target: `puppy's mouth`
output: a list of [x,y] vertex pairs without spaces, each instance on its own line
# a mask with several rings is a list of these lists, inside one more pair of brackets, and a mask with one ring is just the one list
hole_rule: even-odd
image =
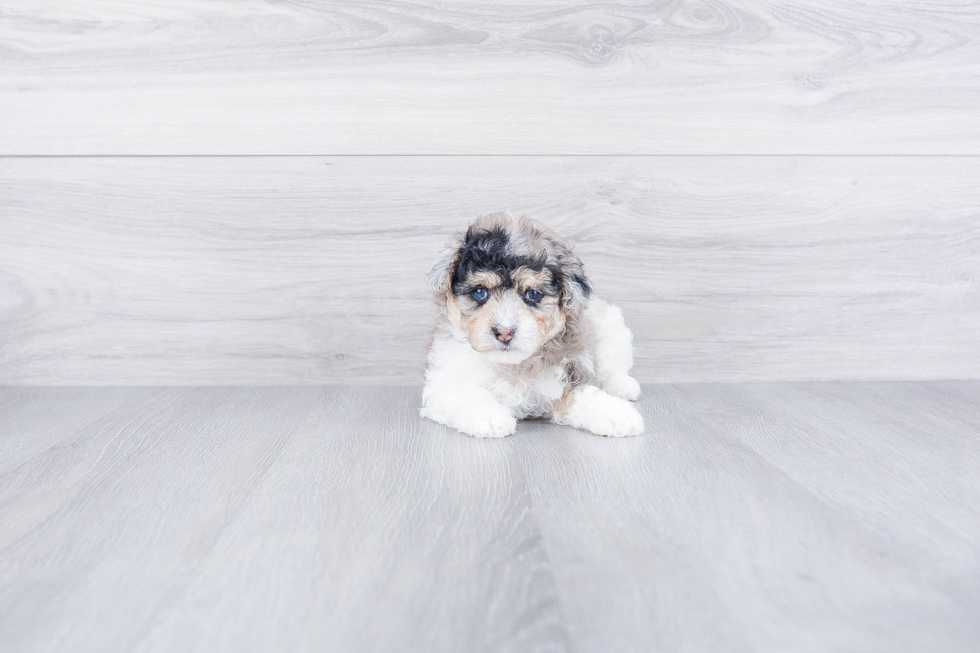
[[514,339],[509,342],[493,341],[490,351],[493,351],[503,353],[525,353],[525,343],[523,340],[519,341]]
[[526,338],[521,338],[513,337],[508,340],[498,338],[492,333],[475,339],[471,337],[470,340],[473,348],[484,353],[505,352],[512,352],[523,351],[528,343]]
[[529,343],[524,339],[515,338],[508,342],[502,342],[498,340],[486,343],[484,353],[488,360],[495,363],[504,364],[516,364],[521,362],[533,355],[536,352],[528,347]]

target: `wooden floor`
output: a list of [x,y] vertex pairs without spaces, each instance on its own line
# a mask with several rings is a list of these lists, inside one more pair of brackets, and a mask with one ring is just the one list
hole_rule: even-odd
[[539,422],[524,423],[515,437],[487,441],[464,437],[417,417],[418,387],[148,388],[5,388],[0,398],[0,651],[565,651],[977,651],[980,642],[980,382],[647,385],[641,405],[648,424],[645,437],[614,441]]

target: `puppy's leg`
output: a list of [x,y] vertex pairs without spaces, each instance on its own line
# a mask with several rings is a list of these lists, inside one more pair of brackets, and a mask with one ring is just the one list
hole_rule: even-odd
[[632,333],[626,325],[620,308],[594,297],[586,311],[586,315],[593,325],[596,336],[596,381],[600,388],[613,395],[633,401],[639,397],[641,390],[637,381],[629,373],[633,365]]
[[574,390],[570,405],[562,414],[557,414],[552,418],[556,423],[568,425],[587,430],[598,435],[616,437],[640,435],[644,429],[643,418],[633,405],[626,400],[612,395],[595,386],[587,385]]
[[420,411],[421,416],[454,428],[465,434],[476,437],[502,437],[515,434],[517,421],[511,410],[500,404],[489,391],[475,384],[440,377],[440,375],[432,375],[427,380],[423,393],[423,406]]

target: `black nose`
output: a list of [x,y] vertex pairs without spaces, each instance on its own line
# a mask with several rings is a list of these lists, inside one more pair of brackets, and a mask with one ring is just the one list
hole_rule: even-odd
[[504,343],[509,343],[513,338],[516,331],[516,327],[504,327],[497,325],[499,326],[494,327],[493,332],[498,340]]

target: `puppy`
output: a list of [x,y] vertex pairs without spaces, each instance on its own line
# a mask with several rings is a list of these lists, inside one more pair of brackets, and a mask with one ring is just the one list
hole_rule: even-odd
[[582,262],[558,237],[528,218],[515,218],[506,212],[483,216],[453,241],[426,276],[441,308],[427,360],[421,415],[475,437],[499,437],[514,434],[518,418],[544,418],[606,436],[629,436],[643,433],[643,418],[630,402],[640,397],[640,385],[628,374],[632,366],[632,336],[619,309],[593,296]]

